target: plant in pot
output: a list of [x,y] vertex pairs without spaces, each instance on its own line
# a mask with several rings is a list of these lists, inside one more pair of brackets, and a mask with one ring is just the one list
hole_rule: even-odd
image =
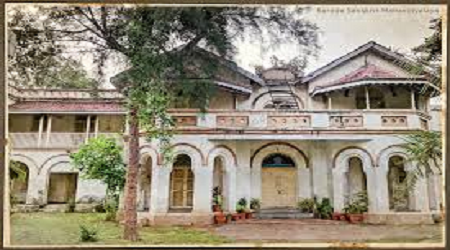
[[255,211],[259,211],[260,207],[260,200],[256,198],[252,198],[250,202],[250,209]]
[[213,212],[218,212],[222,211],[222,207],[223,201],[221,193],[219,187],[215,187],[213,190],[213,206],[212,208]]
[[298,202],[297,207],[301,212],[306,213],[313,213],[314,209],[314,200],[311,198],[307,198]]
[[328,198],[323,198],[321,202],[318,202],[316,198],[315,197],[314,212],[313,211],[314,215],[315,218],[324,219],[330,219],[332,218],[333,208],[331,205],[330,199]]
[[367,193],[364,191],[360,192],[358,192],[352,200],[344,207],[344,211],[348,216],[350,223],[359,223],[363,221],[364,219],[363,213],[367,212],[368,210],[368,200]]
[[237,203],[236,207],[236,211],[238,215],[239,219],[245,219],[246,217],[245,208],[246,210],[247,200],[245,198],[241,198]]
[[229,223],[232,221],[233,217],[231,213],[227,213],[226,216],[226,222]]
[[225,224],[227,221],[227,216],[221,211],[217,211],[219,212],[214,212],[214,220],[215,224]]

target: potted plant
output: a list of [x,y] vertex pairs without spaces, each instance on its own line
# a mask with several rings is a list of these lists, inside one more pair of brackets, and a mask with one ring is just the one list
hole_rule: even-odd
[[247,203],[246,199],[245,198],[241,198],[237,203],[236,207],[236,211],[238,215],[239,219],[245,219],[246,217],[245,211]]
[[255,211],[259,211],[260,207],[260,200],[256,198],[252,198],[250,202],[250,209],[251,209]]
[[314,209],[314,200],[311,198],[307,198],[302,200],[297,203],[297,207],[301,212],[306,213],[313,213]]
[[348,202],[344,208],[345,213],[348,215],[348,219],[350,223],[359,223],[363,221],[364,220],[364,216],[363,214],[368,211],[368,200],[367,193],[364,191],[357,193],[354,198],[349,203]]
[[223,201],[220,189],[219,187],[215,187],[213,190],[213,206],[212,208],[213,212],[217,212],[222,211],[222,207]]
[[227,213],[226,216],[226,221],[227,223],[231,223],[231,222],[233,218],[232,214],[231,213]]
[[314,218],[325,219],[330,219],[332,218],[333,208],[331,205],[330,199],[328,198],[323,198],[321,202],[318,202],[316,198],[314,198],[315,203],[314,206]]
[[225,214],[222,212],[214,212],[214,220],[215,224],[225,224],[227,222],[227,218]]

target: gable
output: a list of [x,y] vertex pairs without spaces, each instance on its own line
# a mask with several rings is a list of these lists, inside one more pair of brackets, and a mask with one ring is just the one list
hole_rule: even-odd
[[337,85],[343,83],[367,79],[395,79],[416,78],[419,76],[415,76],[398,66],[392,61],[384,58],[379,54],[369,50],[368,50],[355,56],[354,57],[335,66],[315,77],[310,80],[308,89],[311,93],[314,89]]

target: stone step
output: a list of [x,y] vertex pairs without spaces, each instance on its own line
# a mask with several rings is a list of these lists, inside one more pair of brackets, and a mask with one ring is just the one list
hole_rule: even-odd
[[300,212],[298,209],[292,208],[264,208],[257,212],[255,217],[261,219],[292,219],[309,218],[313,218],[313,214]]
[[301,212],[297,213],[257,213],[255,217],[259,219],[300,219],[313,218],[313,214],[299,213]]

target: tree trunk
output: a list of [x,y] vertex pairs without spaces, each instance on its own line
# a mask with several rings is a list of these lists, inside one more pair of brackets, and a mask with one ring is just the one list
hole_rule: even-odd
[[139,128],[138,121],[137,112],[136,108],[132,108],[130,112],[129,127],[130,131],[129,144],[129,163],[127,168],[127,172],[125,188],[124,203],[124,239],[134,241],[138,241],[137,222],[137,182],[138,174],[139,152]]

